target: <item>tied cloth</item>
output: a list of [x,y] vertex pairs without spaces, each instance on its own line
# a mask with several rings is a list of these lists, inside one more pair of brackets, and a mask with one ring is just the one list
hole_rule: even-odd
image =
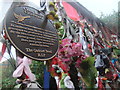
[[60,86],[59,88],[64,88],[65,90],[65,88],[74,89],[75,88],[73,82],[69,79],[71,79],[70,76],[67,75],[69,74],[62,72],[62,77],[59,83],[59,87]]
[[22,76],[23,72],[24,70],[24,73],[29,77],[27,78],[31,81],[35,81],[36,80],[35,76],[31,71],[29,66],[31,63],[31,59],[30,59],[25,56],[23,58],[17,57],[18,63],[18,67],[17,68],[13,73],[13,77],[18,77]]

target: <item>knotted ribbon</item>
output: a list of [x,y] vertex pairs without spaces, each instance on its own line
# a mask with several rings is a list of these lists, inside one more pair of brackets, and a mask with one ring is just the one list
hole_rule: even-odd
[[13,77],[18,77],[22,76],[23,72],[24,70],[24,72],[28,77],[30,81],[35,81],[36,80],[35,76],[31,71],[29,66],[31,63],[31,59],[30,59],[25,56],[23,58],[17,57],[18,63],[18,67],[17,68],[13,73]]

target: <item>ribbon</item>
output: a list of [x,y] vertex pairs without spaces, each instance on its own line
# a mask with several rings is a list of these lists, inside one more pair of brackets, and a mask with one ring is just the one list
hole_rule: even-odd
[[31,71],[29,66],[31,63],[31,59],[30,59],[25,56],[23,58],[17,57],[18,62],[18,66],[16,70],[13,72],[13,77],[18,77],[22,76],[23,72],[24,70],[24,72],[28,77],[30,80],[31,81],[35,81],[36,80],[35,76]]
[[105,90],[104,86],[103,85],[100,77],[98,75],[98,90]]
[[75,21],[79,21],[80,19],[80,17],[76,9],[74,8],[68,3],[64,1],[62,3],[68,17],[71,19]]
[[47,71],[47,67],[45,67],[44,70],[44,88],[49,88],[50,86],[49,87],[50,77],[50,72]]
[[0,61],[2,61],[3,56],[6,51],[6,45],[5,40],[7,40],[8,39],[6,33],[5,35],[4,30],[2,30],[1,39],[2,42],[0,42],[2,45],[0,47],[1,49],[0,52],[1,50]]
[[65,87],[70,88],[75,88],[73,82],[71,80],[70,76],[66,76],[64,80],[64,83]]

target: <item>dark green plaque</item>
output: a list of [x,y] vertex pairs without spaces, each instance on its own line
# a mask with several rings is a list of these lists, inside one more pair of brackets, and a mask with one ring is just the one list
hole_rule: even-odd
[[48,60],[55,56],[57,52],[58,48],[58,37],[57,32],[53,25],[49,20],[45,19],[45,17],[44,13],[40,12],[34,8],[27,6],[16,6],[12,8],[8,11],[8,12],[5,19],[5,27],[6,33],[9,39],[16,49],[18,50],[26,56],[34,60],[42,60],[40,61]]

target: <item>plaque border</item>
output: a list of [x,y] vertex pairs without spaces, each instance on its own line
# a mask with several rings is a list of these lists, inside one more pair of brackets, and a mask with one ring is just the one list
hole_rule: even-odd
[[[7,31],[7,28],[6,28],[6,14],[4,20],[3,20],[3,26],[4,26],[5,32],[8,38],[12,44],[16,49],[29,58],[33,60],[36,60],[36,61],[47,61],[53,58],[53,57],[57,55],[59,49],[59,38],[57,34],[57,37],[58,37],[58,47],[57,47],[56,53],[49,58],[46,58],[46,59],[38,59],[38,58],[34,58],[34,57],[32,57],[32,56],[28,55],[22,51],[23,51],[16,46],[11,39]],[[22,5],[26,7],[29,7],[35,9],[36,11],[37,9],[34,8],[29,6],[26,6],[26,5]],[[17,5],[14,8],[16,7],[22,7]],[[49,21],[52,24],[51,21]],[[9,13],[9,10],[8,10]],[[6,13],[7,14],[7,13]]]

